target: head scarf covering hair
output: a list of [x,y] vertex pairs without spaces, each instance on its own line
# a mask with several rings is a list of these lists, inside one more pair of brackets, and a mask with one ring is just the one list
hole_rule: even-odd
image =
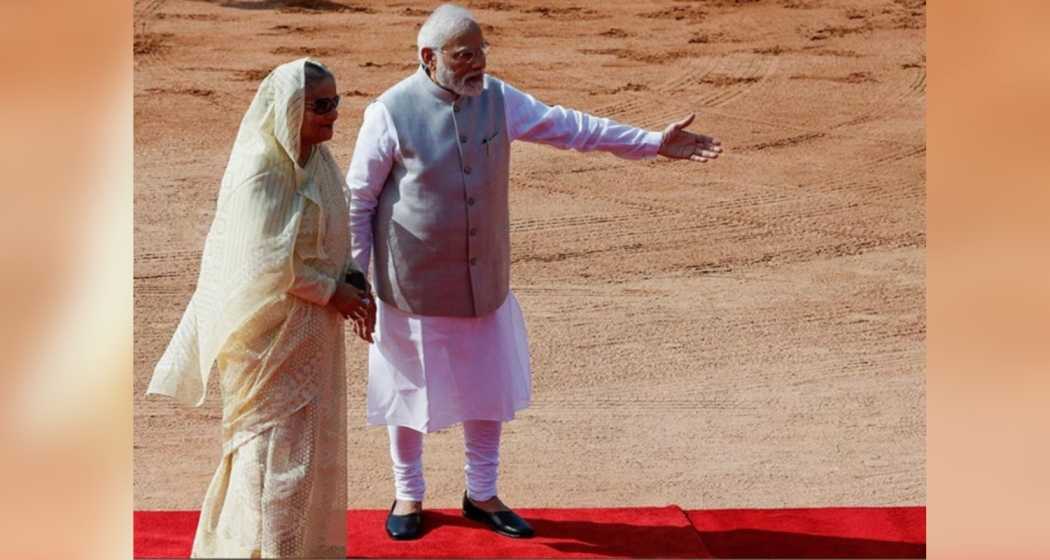
[[[196,406],[203,404],[211,368],[226,348],[245,348],[244,341],[280,326],[291,303],[287,291],[294,279],[292,257],[304,209],[311,204],[321,206],[321,196],[315,177],[319,169],[328,174],[341,172],[324,145],[313,146],[306,168],[299,165],[300,137],[305,95],[305,65],[309,59],[303,58],[278,66],[263,80],[240,126],[219,191],[215,218],[206,237],[197,287],[172,339],[156,367],[146,394],[163,394]],[[324,215],[321,211],[316,245],[306,252],[323,257]]]

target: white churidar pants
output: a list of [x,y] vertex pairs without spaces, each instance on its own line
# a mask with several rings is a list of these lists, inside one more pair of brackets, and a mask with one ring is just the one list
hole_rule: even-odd
[[[497,487],[499,460],[499,450],[502,421],[468,420],[463,422],[465,455],[465,477],[468,496],[475,501],[485,501],[497,495]],[[423,502],[426,488],[422,463],[423,433],[401,426],[388,426],[390,448],[397,500]]]

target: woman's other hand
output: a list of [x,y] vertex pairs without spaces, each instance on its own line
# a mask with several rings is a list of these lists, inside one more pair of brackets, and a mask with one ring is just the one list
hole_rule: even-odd
[[346,282],[342,282],[338,286],[329,303],[346,318],[354,321],[354,329],[358,336],[370,343],[373,342],[372,337],[375,320],[375,303],[366,291],[361,290]]

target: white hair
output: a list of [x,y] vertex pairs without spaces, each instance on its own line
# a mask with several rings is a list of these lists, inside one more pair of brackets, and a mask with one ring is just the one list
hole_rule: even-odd
[[417,37],[417,54],[421,63],[423,63],[422,48],[429,48],[436,50],[443,48],[448,41],[467,30],[471,24],[478,25],[471,12],[464,8],[454,4],[446,3],[435,9],[421,27]]

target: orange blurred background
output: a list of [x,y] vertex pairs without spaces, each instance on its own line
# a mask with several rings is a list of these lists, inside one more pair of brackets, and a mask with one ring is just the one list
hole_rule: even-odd
[[[0,96],[0,167],[4,199],[0,207],[0,296],[1,446],[11,454],[2,467],[4,555],[13,558],[116,558],[131,557],[132,145],[132,4],[128,2],[48,2],[0,1],[0,57],[5,73]],[[1050,343],[1050,163],[1046,154],[1050,115],[1050,5],[1030,0],[1004,3],[939,0],[929,3],[928,168],[928,549],[930,558],[1050,558],[1050,483]]]
[[1050,558],[1050,487],[1045,476],[1050,470],[1050,291],[1050,192],[1047,132],[1050,116],[1050,49],[1045,23],[1050,17],[1050,6],[1044,2],[933,2],[929,7],[928,170],[928,549],[930,558]]
[[0,166],[3,201],[0,205],[0,309],[0,371],[4,372],[0,399],[0,445],[8,458],[0,469],[3,537],[0,553],[9,558],[126,558],[131,556],[132,157],[132,33],[130,2],[37,2],[10,0],[0,3],[0,65],[5,70],[0,91]]

